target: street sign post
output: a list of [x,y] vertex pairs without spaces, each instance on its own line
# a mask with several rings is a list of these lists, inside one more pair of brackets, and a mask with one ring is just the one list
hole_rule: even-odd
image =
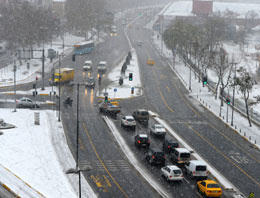
[[115,99],[115,95],[117,91],[117,88],[114,88],[114,97]]

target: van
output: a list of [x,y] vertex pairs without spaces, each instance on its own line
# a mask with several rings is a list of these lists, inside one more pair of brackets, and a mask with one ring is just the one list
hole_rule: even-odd
[[189,162],[190,160],[190,153],[191,155],[190,151],[185,148],[175,148],[173,152],[170,153],[170,157],[172,161],[178,164],[184,164]]
[[192,160],[186,165],[185,166],[185,173],[189,175],[193,178],[198,178],[207,179],[208,173],[209,175],[209,172],[207,168],[207,164],[205,162],[198,160]]

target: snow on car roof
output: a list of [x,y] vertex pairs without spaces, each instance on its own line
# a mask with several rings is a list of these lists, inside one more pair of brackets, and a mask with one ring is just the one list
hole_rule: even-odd
[[92,63],[92,61],[90,60],[86,60],[85,63]]
[[179,151],[180,152],[189,152],[190,154],[190,151],[185,148],[176,148],[175,150]]
[[134,119],[133,116],[125,116],[126,119]]
[[156,124],[153,126],[158,127],[164,127],[160,124]]
[[107,64],[107,62],[105,61],[100,61],[99,64]]
[[142,138],[147,138],[149,136],[146,134],[140,134],[138,135]]
[[172,170],[180,170],[180,168],[178,166],[174,165],[168,165],[167,167]]
[[206,166],[207,165],[204,161],[198,160],[190,160],[190,163],[193,163],[195,165],[205,165]]

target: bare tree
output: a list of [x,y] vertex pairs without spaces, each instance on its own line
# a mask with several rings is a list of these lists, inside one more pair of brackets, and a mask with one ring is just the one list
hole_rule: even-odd
[[250,128],[252,126],[249,114],[248,102],[249,96],[254,84],[254,80],[253,79],[248,72],[244,68],[240,67],[237,71],[239,72],[240,76],[235,78],[235,85],[238,85],[239,87],[239,89],[243,94],[246,110],[248,120]]

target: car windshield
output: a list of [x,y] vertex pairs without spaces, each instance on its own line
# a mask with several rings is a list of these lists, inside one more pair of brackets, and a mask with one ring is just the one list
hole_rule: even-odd
[[160,125],[156,125],[155,128],[158,129],[164,129],[164,127]]
[[131,118],[128,118],[127,121],[132,122],[135,120]]
[[208,183],[207,188],[220,188],[218,184],[209,184]]
[[88,77],[87,82],[91,83],[94,82],[94,78],[89,78]]

